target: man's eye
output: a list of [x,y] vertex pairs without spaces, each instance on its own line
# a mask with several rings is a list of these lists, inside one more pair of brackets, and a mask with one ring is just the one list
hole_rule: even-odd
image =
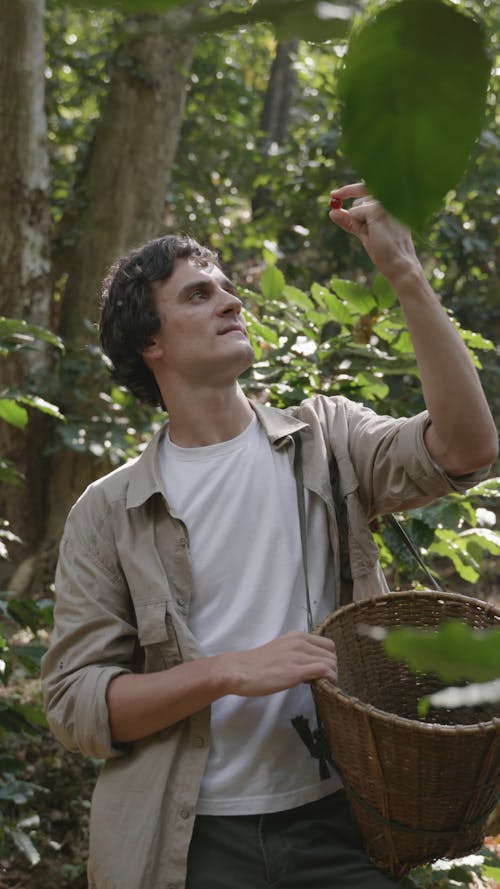
[[205,291],[203,290],[195,290],[191,292],[190,296],[190,300],[195,300],[193,301],[201,300],[205,299],[207,295]]

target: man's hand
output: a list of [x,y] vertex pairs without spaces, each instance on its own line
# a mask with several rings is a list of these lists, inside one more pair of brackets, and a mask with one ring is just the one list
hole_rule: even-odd
[[406,227],[386,212],[381,204],[367,193],[363,183],[356,183],[333,190],[330,197],[343,201],[353,198],[353,203],[350,209],[331,209],[329,215],[331,220],[346,231],[358,237],[378,270],[389,280],[398,276],[418,264],[410,232]]
[[317,678],[326,678],[335,683],[337,679],[337,663],[334,641],[323,637],[297,631],[292,631],[266,644],[244,652],[232,652],[215,656],[218,671],[224,676],[224,693],[245,696],[258,696],[271,694]]
[[114,677],[109,684],[107,694],[111,735],[114,742],[130,742],[149,736],[195,713],[225,695],[262,696],[271,694],[317,678],[326,678],[335,683],[337,679],[337,663],[334,641],[316,635],[293,631],[266,644],[244,652],[228,652],[186,662],[162,671],[143,674],[124,673]]

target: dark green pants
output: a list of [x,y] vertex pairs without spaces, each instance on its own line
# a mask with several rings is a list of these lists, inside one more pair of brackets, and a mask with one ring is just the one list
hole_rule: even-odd
[[352,819],[344,793],[340,793],[289,811],[262,815],[228,816],[198,816],[195,821],[194,831],[189,853],[186,889],[309,889],[393,889],[398,886],[414,886],[410,881],[398,882],[383,874],[372,866],[363,852],[359,832]]

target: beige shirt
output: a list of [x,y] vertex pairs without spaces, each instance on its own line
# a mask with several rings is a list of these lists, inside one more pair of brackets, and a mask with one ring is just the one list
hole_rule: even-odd
[[[157,470],[157,448],[166,427],[155,435],[141,456],[91,485],[73,507],[62,538],[56,578],[55,625],[51,645],[42,662],[42,683],[49,724],[56,737],[70,750],[105,759],[93,796],[90,829],[89,889],[181,889],[185,886],[186,861],[195,814],[195,806],[210,742],[210,707],[142,741],[118,747],[112,745],[105,694],[110,679],[122,672],[156,672],[203,655],[186,622],[192,585],[185,527],[166,505]],[[463,491],[488,472],[453,480],[431,460],[423,440],[428,414],[400,420],[379,416],[364,407],[341,397],[316,396],[290,412],[252,404],[274,448],[286,448],[293,465],[293,433],[302,430],[305,487],[322,497],[327,507],[331,545],[339,574],[338,534],[329,473],[329,455],[336,454],[341,493],[346,502],[354,599],[387,592],[368,522],[377,515],[422,505],[453,490]]]

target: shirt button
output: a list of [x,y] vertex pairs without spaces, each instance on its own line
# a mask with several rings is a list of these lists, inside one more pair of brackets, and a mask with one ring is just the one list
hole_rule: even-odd
[[176,602],[179,607],[184,608],[185,604],[183,599],[181,596],[177,596],[179,597],[176,597]]
[[195,747],[201,748],[204,746],[205,742],[204,738],[201,736],[195,736],[193,740],[193,743]]
[[189,809],[185,808],[182,808],[180,811],[180,817],[184,820],[188,819],[190,815]]

